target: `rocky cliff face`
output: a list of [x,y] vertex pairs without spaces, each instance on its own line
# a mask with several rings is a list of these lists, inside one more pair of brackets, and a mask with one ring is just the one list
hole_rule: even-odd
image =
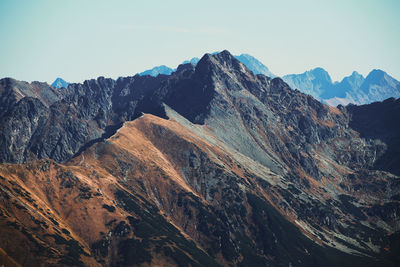
[[362,106],[351,105],[346,107],[351,117],[349,126],[358,132],[360,136],[368,140],[379,140],[383,141],[385,149],[384,154],[374,161],[374,168],[385,170],[400,176],[399,154],[400,144],[400,127],[398,123],[400,120],[400,100],[398,99],[390,98],[384,101],[373,103],[369,105],[360,105]]
[[65,92],[56,88],[51,87],[47,83],[35,82],[30,83],[18,81],[11,78],[5,78],[0,80],[0,99],[1,103],[0,108],[0,114],[2,118],[8,110],[14,106],[17,102],[25,97],[30,97],[39,99],[45,106],[50,106],[55,102],[61,99],[65,96]]
[[22,164],[0,164],[0,249],[0,260],[26,265],[30,265],[145,266],[354,266],[358,265],[395,266],[399,263],[400,186],[398,149],[399,116],[388,117],[388,113],[399,114],[400,102],[393,99],[365,106],[330,107],[290,87],[279,78],[271,79],[263,75],[255,75],[227,51],[214,55],[206,54],[195,67],[191,64],[182,65],[170,75],[126,77],[115,80],[102,78],[68,86],[68,94],[49,106],[39,99],[28,97],[12,102],[2,116],[1,147],[2,162],[18,162]]

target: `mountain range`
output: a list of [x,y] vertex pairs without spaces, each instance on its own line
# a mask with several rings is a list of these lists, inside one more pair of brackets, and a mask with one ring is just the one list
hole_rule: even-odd
[[293,90],[284,80],[254,73],[226,50],[219,53],[204,55],[195,65],[191,63],[182,64],[169,75],[138,75],[113,79],[101,77],[80,83],[71,83],[66,90],[52,87],[45,83],[28,83],[8,78],[0,79],[0,264],[10,266],[399,266],[400,257],[400,100],[393,98],[365,105],[329,106],[298,90]]
[[[332,82],[331,78],[328,72],[322,68],[316,68],[300,74],[291,74],[281,77],[291,88],[300,90],[302,92],[308,94],[321,101],[332,106],[352,104],[366,104],[378,101],[382,101],[391,97],[400,98],[400,82],[396,80],[385,72],[377,69],[371,71],[366,78],[355,71],[349,76],[345,77],[339,82]],[[277,77],[265,65],[255,58],[247,54],[242,54],[235,57],[255,74],[263,74],[272,78]],[[160,74],[169,75],[176,70],[162,65],[141,73],[139,75],[147,75],[156,76]],[[199,60],[197,57],[184,61],[183,64],[188,63],[196,65]]]
[[[391,97],[400,98],[400,82],[395,79],[382,70],[374,69],[364,78],[362,75],[355,71],[349,76],[344,77],[341,82],[332,82],[331,78],[328,72],[322,68],[316,68],[300,74],[294,74],[284,75],[282,78],[291,88],[300,90],[302,92],[308,94],[321,101],[332,106],[352,104],[366,104],[378,101],[382,101]],[[242,54],[234,57],[242,63],[255,74],[262,74],[272,78],[277,77],[262,63],[251,55],[246,54]],[[140,73],[141,76],[148,75],[155,77],[160,74],[168,75],[177,70],[164,65],[160,65]],[[68,83],[58,77],[51,86],[58,88],[67,87]],[[182,64],[189,63],[195,65],[199,62],[199,58],[195,57],[189,60],[185,60]],[[216,52],[210,54],[218,54]]]
[[317,99],[333,106],[340,105],[338,104],[346,105],[350,103],[355,104],[365,104],[384,100],[391,97],[400,98],[400,82],[396,80],[385,72],[381,70],[373,69],[365,78],[360,74],[354,71],[350,76],[344,77],[342,81],[333,83],[328,72],[321,68],[315,68],[315,69],[299,74],[286,75],[281,78],[293,88],[296,88],[303,92],[311,95]]

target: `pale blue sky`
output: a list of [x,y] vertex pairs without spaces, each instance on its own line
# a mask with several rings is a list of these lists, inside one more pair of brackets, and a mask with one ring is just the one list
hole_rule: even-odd
[[0,78],[9,77],[29,81],[35,80],[51,82],[58,76],[72,83],[100,76],[110,77],[127,76],[161,64],[175,67],[184,60],[195,56],[200,57],[205,53],[226,49],[234,54],[247,53],[256,57],[278,75],[301,72],[319,66],[325,68],[332,76],[333,80],[341,79],[355,70],[365,75],[373,68],[383,69],[395,78],[400,79],[400,1],[395,0],[275,1],[258,1],[252,0],[232,1],[111,1],[11,0],[0,0]]

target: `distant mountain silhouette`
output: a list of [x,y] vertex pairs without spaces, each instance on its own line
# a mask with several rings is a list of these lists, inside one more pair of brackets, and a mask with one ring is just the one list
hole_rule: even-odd
[[52,87],[59,88],[68,88],[69,83],[64,80],[61,78],[57,78],[51,85]]
[[332,85],[332,81],[330,77],[329,73],[322,68],[316,68],[309,71],[307,71],[301,74],[292,74],[283,76],[282,78],[290,87],[294,89],[298,89],[302,92],[311,95],[317,99],[319,99],[321,94],[325,91],[331,89]]
[[328,72],[321,68],[317,68],[300,74],[296,74],[286,75],[282,77],[284,81],[288,83],[293,89],[298,89],[302,92],[311,95],[317,99],[333,106],[340,105],[338,104],[346,105],[350,103],[357,104],[366,104],[378,101],[382,101],[388,98],[392,97],[396,98],[400,97],[400,82],[395,79],[382,70],[374,70],[370,72],[366,78],[355,71],[349,76],[344,77],[342,81],[333,83]]
[[140,73],[139,75],[143,76],[145,75],[149,75],[155,77],[159,75],[159,74],[170,75],[175,69],[170,68],[164,65],[160,65],[162,66],[157,66],[151,69]]
[[269,68],[252,56],[248,54],[242,54],[238,56],[233,56],[237,59],[253,72],[255,74],[263,74],[271,78],[277,77],[268,69]]

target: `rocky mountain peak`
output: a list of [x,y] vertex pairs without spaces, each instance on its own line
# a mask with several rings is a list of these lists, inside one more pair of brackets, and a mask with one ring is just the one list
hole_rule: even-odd
[[191,63],[187,63],[183,64],[180,64],[177,69],[175,73],[178,74],[188,75],[188,73],[193,73],[195,69],[195,65],[194,65]]
[[396,98],[400,97],[400,82],[395,79],[389,75],[385,72],[379,69],[373,69],[368,75],[365,79],[363,83],[360,87],[360,91],[367,95],[369,99],[373,99],[381,101],[386,99],[390,97],[394,97]]
[[2,87],[3,88],[10,84],[14,82],[16,82],[16,80],[12,78],[8,77],[6,77],[1,79],[0,80],[0,84]]
[[386,76],[387,76],[386,72],[383,71],[379,69],[374,69],[368,74],[366,78],[366,82],[377,84],[380,84],[384,82]]
[[351,75],[351,77],[361,77],[359,76],[363,77],[364,76],[356,71],[353,71]]
[[257,78],[252,71],[251,71],[242,63],[226,50],[216,54],[206,54],[199,62],[196,68],[196,77],[208,84],[207,86],[212,87],[214,91],[224,95],[228,98],[227,91],[238,91],[244,89],[248,90],[250,92],[259,90],[258,84],[266,79]]
[[325,81],[329,83],[333,83],[332,82],[331,78],[328,72],[324,69],[320,67],[318,67],[311,70],[310,71],[315,78],[320,80]]
[[228,51],[226,50],[216,54],[205,54],[200,60],[197,65],[198,70],[214,70],[218,69],[222,71],[229,72],[233,71],[237,72],[248,70],[247,68]]

